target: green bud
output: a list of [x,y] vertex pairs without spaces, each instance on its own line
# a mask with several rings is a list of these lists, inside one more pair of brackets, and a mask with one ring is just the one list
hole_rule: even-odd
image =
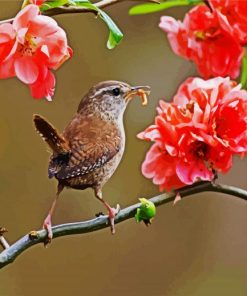
[[156,208],[153,202],[150,201],[144,198],[140,198],[141,205],[137,210],[135,217],[136,220],[139,224],[142,220],[147,226],[150,224],[151,224],[151,219],[155,216],[156,212]]

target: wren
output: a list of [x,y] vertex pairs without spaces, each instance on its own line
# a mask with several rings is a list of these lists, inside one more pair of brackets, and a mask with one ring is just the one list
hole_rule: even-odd
[[112,233],[115,233],[114,219],[120,209],[118,204],[115,209],[111,207],[105,201],[102,196],[102,187],[112,176],[119,164],[123,155],[125,147],[125,134],[123,122],[123,115],[129,101],[136,95],[141,97],[143,105],[147,104],[147,96],[150,92],[150,87],[146,86],[139,86],[133,87],[126,83],[117,81],[104,81],[91,88],[81,101],[79,105],[76,113],[63,132],[59,133],[46,119],[39,115],[34,115],[33,120],[37,131],[48,145],[52,153],[48,168],[48,174],[49,178],[55,177],[58,182],[56,197],[42,227],[47,230],[47,238],[49,243],[53,237],[51,219],[59,195],[65,187],[82,190],[89,188],[93,189],[96,197],[103,203],[107,210]]

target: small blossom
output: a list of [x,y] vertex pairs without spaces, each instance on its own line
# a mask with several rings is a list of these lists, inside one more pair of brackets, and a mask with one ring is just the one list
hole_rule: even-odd
[[24,83],[30,86],[33,97],[39,99],[45,96],[49,101],[54,93],[55,83],[55,78],[51,70],[56,70],[72,55],[72,51],[68,46],[65,32],[57,25],[56,21],[49,17],[40,15],[38,6],[34,5],[28,5],[18,13],[14,19],[13,24],[0,25],[0,78],[6,78],[16,76]]
[[187,185],[192,184],[199,180],[213,180],[215,171],[225,173],[229,171],[232,166],[232,159],[234,154],[243,155],[247,153],[247,92],[234,82],[227,78],[218,78],[207,80],[196,78],[189,78],[180,86],[177,93],[174,97],[172,103],[161,101],[159,107],[157,108],[158,114],[155,119],[155,124],[150,126],[143,132],[138,135],[138,137],[145,140],[154,142],[147,154],[145,160],[142,165],[142,172],[145,177],[152,179],[154,184],[159,185],[160,190],[166,189],[167,191]]
[[225,22],[221,15],[216,11],[211,12],[209,8],[205,5],[200,5],[195,7],[186,14],[183,22],[177,21],[173,17],[163,16],[159,25],[161,29],[168,33],[168,39],[174,52],[179,55],[189,60],[192,60],[197,66],[199,73],[205,78],[220,76],[224,77],[229,76],[233,78],[239,77],[241,62],[244,52],[237,38],[234,37],[232,33],[232,29],[228,22]]

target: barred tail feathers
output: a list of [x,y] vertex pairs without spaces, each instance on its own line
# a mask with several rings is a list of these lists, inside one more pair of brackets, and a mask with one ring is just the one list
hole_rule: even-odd
[[60,154],[67,153],[70,151],[69,146],[67,142],[63,137],[46,119],[39,115],[35,114],[34,116],[33,114],[33,120],[35,127],[37,131],[43,139],[48,145],[51,149],[53,153]]

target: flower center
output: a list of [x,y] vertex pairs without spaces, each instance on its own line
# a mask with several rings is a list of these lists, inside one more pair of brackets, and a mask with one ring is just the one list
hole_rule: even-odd
[[207,144],[201,141],[197,141],[193,143],[192,143],[190,151],[193,156],[195,156],[200,159],[207,160],[205,159],[208,151],[208,147]]
[[28,35],[25,37],[25,41],[24,44],[19,44],[18,49],[19,52],[24,56],[33,56],[37,48],[37,45],[35,41],[36,37],[33,37]]
[[205,33],[202,31],[195,31],[194,33],[197,41],[204,41],[206,38]]
[[196,38],[197,41],[204,41],[208,39],[209,40],[211,40],[217,38],[221,33],[220,29],[216,27],[211,27],[209,28],[204,31],[195,31],[194,34]]
[[190,102],[186,104],[186,109],[190,111],[190,113],[194,113],[194,102]]

